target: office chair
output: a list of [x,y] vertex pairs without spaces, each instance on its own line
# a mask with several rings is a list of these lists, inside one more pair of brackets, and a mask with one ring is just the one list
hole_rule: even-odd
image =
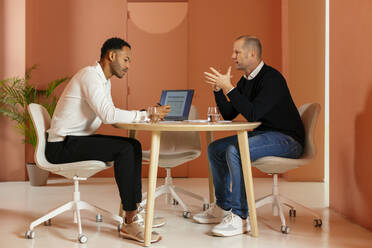
[[278,174],[285,173],[285,172],[310,163],[313,159],[315,157],[316,151],[315,145],[313,141],[314,137],[316,123],[320,112],[320,104],[318,103],[303,104],[299,109],[299,111],[305,130],[305,148],[303,154],[300,158],[294,159],[271,156],[263,157],[252,162],[252,166],[257,168],[262,172],[273,175],[272,194],[266,196],[256,200],[256,208],[272,203],[272,212],[275,217],[279,214],[281,221],[281,232],[287,234],[290,232],[290,228],[286,224],[282,208],[283,204],[290,208],[289,213],[289,217],[296,217],[296,211],[293,205],[299,206],[303,208],[314,216],[314,226],[319,228],[322,224],[322,221],[318,214],[302,205],[282,196],[279,193],[278,178]]
[[80,243],[87,243],[87,237],[82,232],[80,213],[80,210],[88,210],[97,213],[96,218],[96,222],[102,222],[102,214],[119,222],[118,229],[119,233],[123,220],[121,217],[113,214],[108,211],[88,203],[80,200],[79,183],[80,180],[85,180],[89,177],[100,171],[110,167],[108,163],[94,160],[59,164],[53,164],[48,162],[45,156],[46,137],[45,133],[50,126],[50,116],[46,109],[41,105],[32,103],[28,107],[29,112],[37,134],[37,144],[34,156],[36,164],[40,168],[65,177],[74,181],[75,190],[73,193],[73,200],[65,204],[60,206],[34,221],[30,224],[30,228],[25,232],[25,238],[29,239],[33,239],[35,235],[34,230],[35,227],[44,222],[47,226],[51,225],[51,219],[56,216],[68,210],[72,210],[74,214],[74,223],[77,223],[78,227],[78,239]]
[[[184,194],[196,199],[203,201],[203,210],[207,209],[209,206],[207,199],[194,193],[185,190],[176,186],[172,182],[171,169],[177,166],[197,158],[201,155],[200,132],[172,132],[162,132],[161,137],[159,157],[159,167],[165,168],[166,170],[165,184],[157,188],[155,192],[155,198],[163,194],[166,194],[166,201],[170,204],[173,198],[173,205],[180,204],[183,209],[183,217],[188,218],[191,216],[191,212],[180,198],[177,192]],[[198,118],[198,113],[195,106],[191,106],[189,117],[190,120]],[[150,151],[143,151],[143,160],[149,162],[150,158]],[[144,193],[143,198],[144,200],[140,203],[141,207],[145,206],[147,193]]]

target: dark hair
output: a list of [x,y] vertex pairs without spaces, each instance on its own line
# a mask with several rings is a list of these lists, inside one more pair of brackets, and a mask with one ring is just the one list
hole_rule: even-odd
[[239,37],[235,40],[239,40],[243,39],[244,41],[244,42],[243,46],[246,48],[252,48],[256,50],[257,56],[260,60],[262,56],[262,46],[260,41],[257,37],[250,35],[244,35]]
[[100,59],[103,59],[107,52],[111,50],[121,49],[125,46],[129,48],[131,48],[130,44],[122,39],[120,38],[114,37],[105,41],[101,48],[101,55]]

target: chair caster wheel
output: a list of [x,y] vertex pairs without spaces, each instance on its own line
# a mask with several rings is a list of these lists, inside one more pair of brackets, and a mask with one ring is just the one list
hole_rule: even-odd
[[286,226],[281,226],[281,232],[284,234],[289,234],[290,230],[290,227]]
[[187,211],[184,211],[183,213],[183,217],[186,218],[190,218],[191,217],[191,213]]
[[314,226],[317,227],[321,227],[322,225],[322,220],[320,219],[314,219]]
[[81,236],[80,234],[79,241],[79,242],[83,244],[87,242],[88,239],[87,236],[86,236],[82,234]]
[[289,216],[292,217],[296,217],[296,210],[294,209],[290,209],[289,212]]
[[102,222],[103,220],[103,219],[101,214],[97,214],[96,217],[96,222]]
[[209,209],[210,205],[208,203],[204,203],[203,206],[203,211],[207,211],[205,210]]
[[179,204],[177,200],[173,199],[172,204],[173,205],[178,205]]
[[34,231],[32,230],[27,230],[25,234],[25,238],[28,239],[34,239],[35,235]]
[[46,221],[44,221],[44,226],[51,226],[51,219],[50,219]]

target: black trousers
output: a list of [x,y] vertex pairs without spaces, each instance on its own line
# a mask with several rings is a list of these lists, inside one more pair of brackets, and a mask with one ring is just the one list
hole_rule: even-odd
[[67,163],[88,160],[97,160],[105,162],[114,161],[114,170],[115,178],[119,191],[122,204],[125,211],[132,211],[137,209],[137,203],[141,202],[142,198],[141,179],[142,157],[142,150],[140,142],[138,140],[130,138],[116,136],[96,135],[92,135],[88,136],[66,136],[63,142],[47,142],[45,154],[50,163]]

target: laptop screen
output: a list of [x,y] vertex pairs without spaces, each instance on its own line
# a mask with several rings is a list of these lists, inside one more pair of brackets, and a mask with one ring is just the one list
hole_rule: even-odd
[[163,90],[162,93],[160,101],[161,106],[162,105],[169,105],[171,106],[171,110],[165,118],[165,120],[187,120],[188,118],[189,113],[194,92],[194,90]]

